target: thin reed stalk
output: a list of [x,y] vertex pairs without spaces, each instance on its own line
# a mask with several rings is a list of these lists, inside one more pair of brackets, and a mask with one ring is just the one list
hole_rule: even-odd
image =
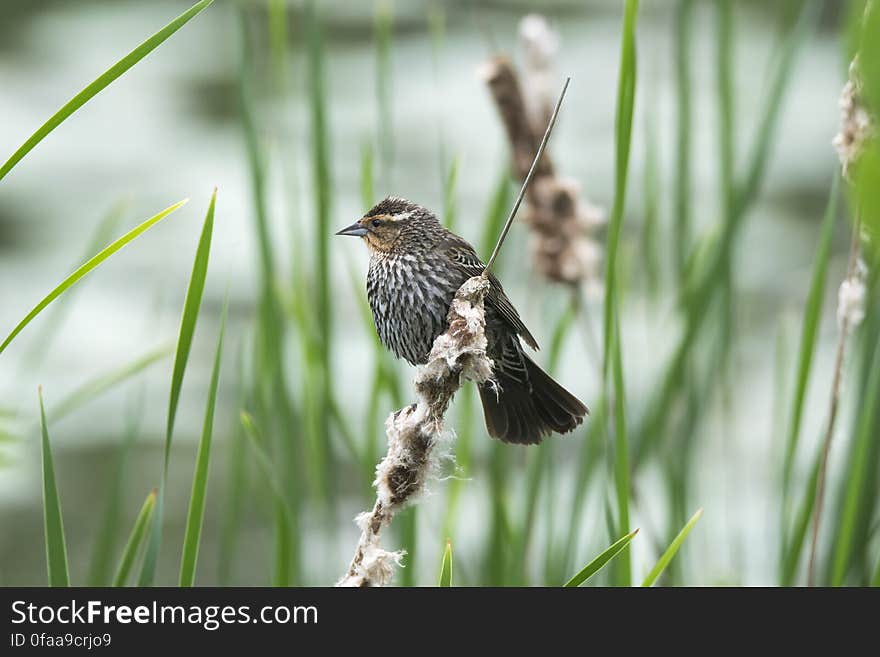
[[[816,562],[824,501],[828,459],[835,428],[840,398],[843,371],[848,337],[852,320],[848,313],[843,313],[841,317],[829,406],[828,421],[823,441],[823,445],[815,491],[815,497],[810,555],[808,565],[807,585],[811,587],[816,585]],[[860,214],[857,210],[852,234],[846,280],[854,281],[857,272],[860,238]]]

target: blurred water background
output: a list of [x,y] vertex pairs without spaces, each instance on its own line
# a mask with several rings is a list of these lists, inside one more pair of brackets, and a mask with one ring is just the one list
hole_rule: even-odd
[[[219,188],[215,235],[205,299],[184,388],[172,455],[159,583],[174,582],[222,298],[228,289],[231,310],[197,583],[265,584],[271,580],[274,529],[268,494],[253,467],[243,497],[235,550],[225,555],[222,536],[230,502],[238,430],[240,372],[255,335],[260,270],[251,181],[239,109],[242,27],[239,4],[219,1],[50,135],[0,186],[0,330],[6,331],[86,254],[90,237],[107,213],[119,212],[113,236],[180,198],[191,197],[190,205],[129,246],[83,282],[64,306],[57,331],[46,341],[49,312],[23,334],[0,361],[0,429],[0,584],[21,585],[44,583],[37,384],[47,400],[74,582],[84,583],[95,568],[96,544],[125,435],[136,435],[119,490],[120,538],[126,534],[147,491],[159,482],[171,360],[167,356],[53,423],[50,409],[79,385],[173,344],[202,216],[213,187]],[[538,8],[562,36],[557,71],[573,78],[551,150],[561,172],[579,181],[591,202],[610,208],[614,182],[614,118],[622,3],[612,1],[393,2],[390,56],[390,140],[377,147],[382,110],[377,99],[377,3],[322,1],[316,4],[322,29],[330,172],[330,225],[336,230],[362,214],[361,172],[365,148],[376,152],[376,197],[399,194],[442,212],[449,167],[458,162],[454,199],[457,232],[479,244],[486,210],[508,158],[506,138],[478,69],[496,46],[518,57],[518,22]],[[793,68],[760,193],[737,244],[732,271],[736,297],[731,368],[726,382],[706,398],[689,467],[692,476],[685,507],[706,512],[687,544],[674,581],[690,584],[773,584],[778,580],[780,431],[777,362],[794,369],[797,335],[829,187],[837,162],[830,144],[838,123],[837,101],[846,70],[840,42],[842,9],[828,1]],[[676,176],[675,1],[643,2],[639,23],[639,71],[631,170],[622,247],[627,291],[621,315],[629,413],[642,414],[681,328],[669,256],[674,250],[673,192]],[[529,509],[529,472],[537,451],[504,446],[505,455],[485,435],[476,417],[472,458],[460,481],[462,493],[451,528],[447,516],[449,479],[436,481],[418,510],[409,583],[433,584],[447,537],[454,543],[457,583],[557,583],[610,542],[603,477],[591,479],[573,554],[563,555],[585,431],[553,441],[523,573],[508,579],[491,571],[494,513],[493,472],[502,467],[508,517],[519,518]],[[0,20],[0,152],[10,154],[27,134],[112,61],[188,6],[186,2],[3,1]],[[245,12],[252,38],[252,104],[267,160],[268,216],[281,287],[291,280],[295,253],[312,251],[316,235],[307,21],[300,3],[288,3],[289,48],[284,55],[285,98],[275,93],[265,4],[251,2]],[[383,440],[381,421],[395,406],[383,396],[373,426],[367,423],[375,350],[361,316],[364,290],[351,282],[366,276],[367,249],[342,238],[330,241],[334,393],[358,441]],[[351,518],[370,504],[367,474],[334,429],[326,438],[335,454],[332,504],[310,487],[303,493],[299,534],[302,546],[297,584],[330,584],[345,570],[358,534]],[[708,234],[720,218],[714,3],[696,2],[691,59],[692,214],[695,234]],[[774,3],[734,2],[736,163],[745,163],[767,89],[774,50],[788,29]],[[849,223],[841,220],[836,228],[814,373],[808,392],[797,481],[803,482],[824,422],[836,340],[834,294],[845,269]],[[567,291],[538,280],[528,266],[526,228],[516,223],[499,269],[509,295],[545,350],[568,301]],[[632,525],[643,530],[632,549],[635,574],[647,570],[675,524],[662,471],[677,459],[675,442],[667,442],[634,477]],[[600,396],[599,365],[588,344],[601,334],[601,300],[592,301],[565,340],[555,376],[594,408]],[[642,230],[646,205],[644,182],[649,127],[657,144],[659,293],[649,295]],[[301,400],[303,354],[291,346],[283,362],[292,399]],[[831,451],[832,477],[841,467],[848,442],[839,439]],[[395,363],[407,401],[410,368]],[[294,445],[304,446],[301,425],[288,426]],[[605,470],[605,450],[593,450],[598,470]],[[398,533],[386,539],[392,548],[410,539]]]

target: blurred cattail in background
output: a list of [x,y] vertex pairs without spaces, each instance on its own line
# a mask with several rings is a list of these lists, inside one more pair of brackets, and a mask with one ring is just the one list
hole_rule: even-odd
[[[846,275],[838,290],[837,323],[839,332],[826,431],[824,438],[815,494],[815,507],[811,548],[807,578],[808,585],[813,586],[817,581],[816,565],[818,552],[830,448],[834,436],[846,360],[848,338],[864,320],[865,314],[867,268],[861,257],[863,207],[857,200],[854,215]],[[832,141],[840,161],[842,175],[850,184],[857,185],[859,163],[864,153],[875,138],[874,117],[865,102],[858,53],[850,63],[848,79],[843,89],[839,102],[841,117],[839,131]],[[867,2],[865,9],[866,19],[871,11],[871,2]]]
[[[583,285],[589,296],[595,298],[601,294],[602,249],[595,236],[607,221],[602,210],[582,199],[578,182],[557,173],[549,155],[545,154],[540,162],[528,194],[529,208],[525,216],[531,231],[531,254],[534,268],[549,281],[575,286]],[[496,55],[483,65],[480,73],[489,87],[506,129],[512,152],[514,176],[520,181],[524,180],[553,106],[557,78],[554,66],[559,46],[559,37],[542,15],[529,14],[520,22],[520,37],[524,56],[525,72],[522,86],[517,72],[508,56]]]
[[849,69],[849,78],[844,87],[839,102],[841,113],[841,119],[839,131],[833,140],[833,144],[838,153],[844,177],[851,178],[851,169],[855,164],[869,139],[874,135],[874,119],[865,104],[862,95],[862,84],[860,76],[858,56],[852,60]]

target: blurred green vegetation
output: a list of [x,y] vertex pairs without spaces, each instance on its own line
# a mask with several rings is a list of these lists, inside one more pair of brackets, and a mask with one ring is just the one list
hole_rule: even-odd
[[[780,126],[781,111],[806,43],[815,35],[823,5],[810,0],[787,0],[774,9],[781,30],[755,120],[740,113],[736,88],[739,2],[677,0],[671,22],[675,84],[672,149],[665,154],[660,119],[646,108],[639,79],[639,1],[627,0],[622,7],[616,104],[613,201],[606,241],[600,364],[583,361],[583,376],[600,378],[599,398],[587,400],[593,415],[573,436],[525,450],[487,441],[472,387],[464,388],[447,420],[455,432],[453,476],[431,486],[446,508],[438,518],[415,506],[398,516],[386,541],[408,552],[397,582],[405,586],[438,584],[447,585],[687,585],[699,565],[690,562],[687,538],[703,510],[695,489],[710,409],[720,406],[729,414],[736,387],[739,303],[736,255],[764,184]],[[209,273],[212,230],[224,217],[222,190],[211,198],[196,251],[171,369],[163,468],[137,517],[126,518],[117,502],[126,484],[141,413],[149,412],[138,398],[119,414],[130,417],[94,543],[88,578],[73,577],[72,584],[129,584],[140,561],[140,585],[154,584],[158,560],[181,557],[179,584],[236,582],[236,565],[260,557],[248,552],[252,513],[261,516],[273,537],[264,580],[249,583],[283,586],[329,584],[308,560],[316,541],[336,556],[355,544],[357,531],[344,515],[372,505],[374,468],[383,453],[383,419],[409,401],[408,374],[378,342],[364,294],[364,273],[347,260],[344,275],[358,304],[359,331],[373,343],[367,381],[334,381],[341,352],[333,259],[335,169],[323,3],[268,0],[214,5],[233,16],[240,28],[238,83],[242,154],[250,180],[250,211],[259,273],[246,329],[227,339],[238,351],[223,358],[224,330],[219,332],[183,546],[163,542],[167,475],[179,399],[196,395],[183,384],[191,345],[207,336],[196,332],[204,286],[219,284]],[[796,359],[785,339],[780,340],[772,444],[777,446],[778,497],[770,501],[781,540],[761,549],[778,557],[776,577],[764,583],[804,584],[805,539],[814,508],[819,454],[808,453],[802,438],[805,397],[810,386],[830,387],[830,381],[816,380],[814,362],[820,321],[834,310],[824,301],[836,224],[850,226],[857,207],[869,232],[880,236],[880,147],[871,141],[853,184],[831,183],[824,220],[816,231],[813,276],[802,281],[804,308]],[[820,584],[864,584],[880,582],[880,467],[880,252],[867,247],[867,317],[852,337],[845,369],[847,415],[841,420],[820,551]],[[53,406],[0,412],[0,441],[20,433],[8,418],[26,417],[41,427],[48,582],[68,584],[67,550],[62,519],[64,491],[56,485],[50,438],[55,422],[147,368],[165,367],[165,346],[115,368]],[[407,85],[404,68],[395,68],[395,4],[378,1],[373,25],[376,123],[353,150],[359,153],[360,202],[365,210],[377,200],[376,190],[392,187],[400,143],[395,137],[394,93]],[[694,26],[697,10],[712,15],[718,216],[705,227],[694,220],[693,97]],[[666,361],[635,397],[623,309],[643,292],[657,305],[665,298],[680,327]],[[865,98],[875,107],[880,103],[880,37],[880,8],[864,16],[863,3],[853,1],[837,37],[846,56],[862,53]],[[49,131],[143,57],[207,6],[202,1],[80,93],[19,149],[0,171],[6,176]],[[592,320],[580,290],[554,290],[557,312],[545,318],[548,371],[558,370],[565,345],[589,333]],[[1,353],[27,324],[106,258],[177,208],[178,203],[99,251],[120,219],[113,211],[87,242],[90,259],[36,306],[0,346]],[[294,91],[288,61],[295,44],[303,62],[310,154],[305,172],[283,154],[297,147],[264,105],[286,108]],[[486,177],[482,211],[467,213],[479,225],[478,252],[489,255],[515,192],[506,162]],[[457,188],[462,160],[448,151],[439,124],[437,185],[443,199],[443,222],[453,228],[464,219]],[[217,572],[198,571],[206,503],[220,499]],[[441,4],[431,3],[425,14],[436,69],[445,57],[445,15]],[[280,170],[291,245],[273,235],[271,191]],[[213,439],[218,389],[228,389],[235,408],[217,407],[224,431]],[[476,510],[463,506],[464,488],[474,482],[484,501]],[[521,268],[522,256],[502,251],[499,273]],[[362,408],[350,403],[345,388],[357,385],[369,389]],[[645,500],[647,479],[658,477],[665,499]],[[639,232],[644,253],[634,258],[624,249],[631,234]],[[634,180],[643,182],[642,207],[627,207]],[[675,185],[663,190],[658,171],[672,161]],[[635,565],[631,552],[640,540],[652,569]],[[643,176],[630,176],[631,151],[644,155]],[[46,344],[59,324],[48,317],[40,341]],[[294,193],[309,186],[314,204],[308,208]],[[640,116],[647,127],[645,141],[632,140]],[[459,548],[464,533],[476,535],[477,547]],[[418,578],[422,562],[435,574],[429,582]],[[208,467],[223,452],[224,472]],[[731,571],[725,581],[740,583],[744,575]],[[658,311],[648,323],[672,322]],[[572,477],[556,476],[564,465]]]

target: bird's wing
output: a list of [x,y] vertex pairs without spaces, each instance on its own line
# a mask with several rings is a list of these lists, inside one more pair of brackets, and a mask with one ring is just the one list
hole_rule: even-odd
[[[499,280],[490,272],[489,276],[490,288],[485,299],[516,333],[533,349],[539,349],[537,342],[524,324],[517,311],[506,295]],[[452,263],[462,271],[468,278],[482,274],[485,266],[472,248],[466,241],[454,235],[450,235],[441,245]]]

